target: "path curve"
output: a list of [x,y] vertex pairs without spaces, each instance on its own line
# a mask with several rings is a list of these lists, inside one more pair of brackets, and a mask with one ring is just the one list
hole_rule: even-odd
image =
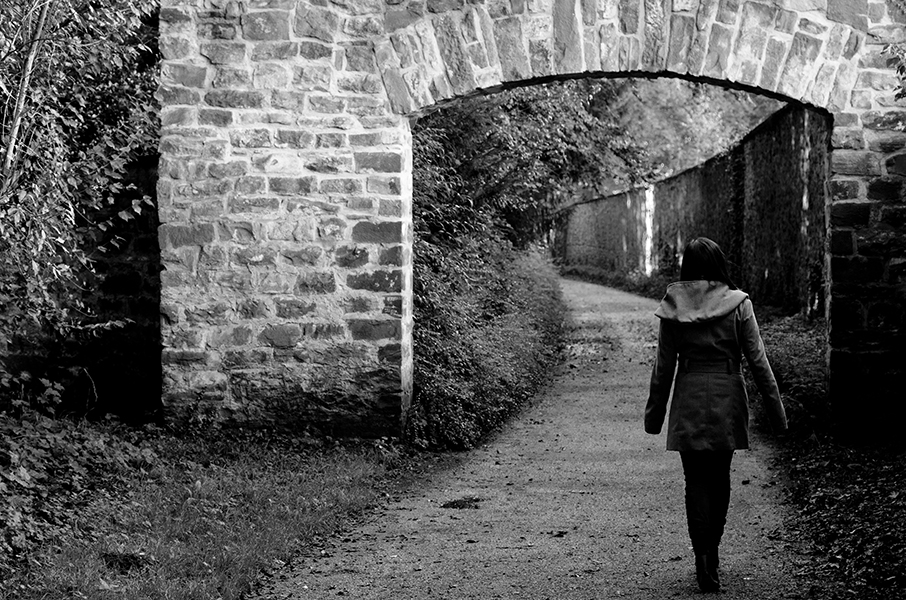
[[[655,302],[605,287],[563,279],[562,286],[571,317],[569,358],[537,402],[488,443],[468,453],[461,463],[381,509],[373,518],[334,541],[320,557],[305,557],[257,591],[258,600],[348,597],[367,600],[487,599],[508,598],[573,600],[702,598],[694,583],[693,557],[685,526],[682,477],[678,454],[665,452],[665,437],[644,434],[642,416],[656,341]],[[769,468],[770,450],[756,437],[751,451],[736,453],[732,474],[733,496],[722,551],[723,600],[766,600],[807,597],[794,574],[798,560],[778,538],[783,524],[779,486]],[[443,508],[449,501],[463,508]]]

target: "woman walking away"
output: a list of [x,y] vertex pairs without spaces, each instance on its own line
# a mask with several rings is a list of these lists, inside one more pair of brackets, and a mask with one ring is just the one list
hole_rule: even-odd
[[775,379],[768,361],[749,297],[737,288],[729,278],[725,256],[719,246],[708,238],[700,237],[691,241],[684,250],[681,266],[681,281],[668,285],[665,296],[655,314],[660,320],[658,347],[645,414],[645,431],[651,434],[660,434],[675,373],[677,369],[667,431],[667,449],[680,452],[685,480],[685,501],[689,534],[694,549],[697,583],[703,592],[719,591],[718,548],[723,532],[730,499],[730,467],[734,450],[748,448],[748,403],[740,365],[743,354],[753,374],[774,432],[784,431],[787,426],[786,415]]

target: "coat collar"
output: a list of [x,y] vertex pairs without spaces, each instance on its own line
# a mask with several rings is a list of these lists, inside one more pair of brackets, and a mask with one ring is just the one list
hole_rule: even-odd
[[739,290],[732,290],[724,283],[716,281],[695,280],[671,283],[667,288],[666,294],[655,313],[657,317],[682,323],[695,323],[708,321],[725,316],[735,310],[749,295]]

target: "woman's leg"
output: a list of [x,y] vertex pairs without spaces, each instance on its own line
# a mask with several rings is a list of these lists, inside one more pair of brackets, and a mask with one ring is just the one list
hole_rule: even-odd
[[696,557],[696,568],[699,585],[703,591],[713,591],[719,587],[717,572],[718,555],[717,550],[723,533],[729,504],[730,486],[730,466],[733,452],[690,451],[680,453],[685,477],[685,499],[688,529]]

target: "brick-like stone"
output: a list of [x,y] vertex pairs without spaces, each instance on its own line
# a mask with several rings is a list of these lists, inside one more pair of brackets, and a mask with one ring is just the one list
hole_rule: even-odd
[[296,10],[296,17],[294,29],[297,36],[305,38],[313,38],[328,42],[334,42],[339,31],[341,25],[339,16],[331,11],[324,9],[299,5]]
[[643,0],[619,0],[619,19],[621,32],[625,34],[634,34],[638,33],[640,25],[640,6]]
[[761,74],[760,81],[760,87],[772,91],[776,89],[783,63],[788,47],[787,43],[780,39],[772,37],[768,42],[766,47],[764,63]]
[[205,102],[210,106],[225,108],[260,108],[263,104],[263,94],[257,91],[218,90],[210,91],[205,94]]
[[199,125],[210,125],[220,127],[227,127],[233,124],[233,112],[228,110],[201,108],[198,111],[198,117]]
[[446,74],[453,89],[458,94],[464,94],[470,92],[476,88],[476,83],[471,63],[466,52],[460,31],[462,25],[459,19],[445,13],[437,18],[434,30],[439,50],[444,63]]
[[531,69],[529,57],[525,47],[522,29],[522,21],[515,17],[508,17],[494,21],[494,34],[502,71],[502,81],[513,81],[525,79],[531,76]]
[[286,262],[294,267],[313,266],[319,263],[319,259],[323,253],[322,248],[315,246],[310,246],[305,248],[293,249],[285,249],[281,251],[281,255]]
[[835,150],[831,156],[831,165],[833,173],[844,175],[881,175],[879,155],[866,151],[846,150]]
[[245,60],[246,54],[246,48],[245,44],[228,42],[212,42],[201,45],[199,52],[202,56],[206,57],[212,64],[219,65],[241,64]]
[[221,179],[231,177],[237,177],[244,175],[248,172],[248,164],[244,161],[231,161],[227,163],[215,163],[211,164],[208,171],[210,176],[216,179]]
[[345,268],[358,268],[368,264],[369,256],[367,249],[353,246],[343,246],[336,249],[334,255],[335,263],[339,266]]
[[704,66],[703,74],[710,77],[719,78],[723,78],[726,74],[728,65],[728,61],[731,53],[730,47],[733,30],[715,23],[711,30],[711,34]]
[[200,223],[202,224],[184,225],[161,225],[159,230],[161,237],[161,247],[179,248],[185,246],[201,246],[212,243],[215,238],[215,233],[214,226],[209,223]]
[[859,30],[864,31],[868,28],[868,0],[827,0],[827,16],[830,20],[846,24]]
[[834,179],[829,183],[831,196],[833,201],[842,200],[854,200],[859,199],[862,185],[860,180],[856,180]]
[[230,131],[230,143],[235,148],[266,148],[272,146],[271,133],[270,129],[242,129]]
[[274,145],[277,147],[285,147],[297,149],[304,149],[312,147],[314,143],[314,135],[306,131],[296,130],[278,129],[275,133],[275,141]]
[[274,41],[289,40],[290,22],[289,11],[255,11],[244,14],[242,20],[243,37],[248,40],[259,41]]
[[351,274],[347,276],[347,285],[350,289],[365,290],[376,292],[393,293],[399,293],[402,289],[402,271],[374,271],[365,273]]
[[281,318],[294,319],[310,314],[316,311],[317,305],[313,302],[296,299],[282,299],[278,298],[274,302],[277,316]]
[[355,178],[332,178],[330,179],[323,179],[320,184],[319,191],[323,194],[341,194],[350,195],[361,194],[364,190],[363,180]]
[[297,295],[322,294],[330,294],[336,292],[336,282],[334,272],[315,272],[313,273],[304,273],[299,276],[294,290]]
[[162,85],[156,91],[155,96],[163,106],[176,105],[197,105],[200,99],[200,95],[198,91],[180,86]]
[[906,111],[902,110],[891,110],[882,112],[878,111],[873,111],[867,112],[862,115],[862,122],[865,128],[875,130],[882,130],[902,132],[906,132]]
[[578,73],[583,69],[584,56],[582,38],[582,28],[583,18],[581,12],[581,5],[577,2],[569,0],[553,0],[552,18],[553,36],[552,56],[554,73]]
[[893,201],[903,201],[903,197],[904,183],[902,177],[881,177],[870,180],[867,187],[867,198],[870,200]]
[[389,152],[356,152],[354,156],[356,172],[401,173],[403,167],[401,154]]
[[402,241],[402,223],[397,221],[391,222],[384,222],[374,223],[363,221],[355,224],[352,230],[352,240],[356,242],[367,243],[397,244]]
[[399,266],[403,266],[403,246],[396,246],[384,249],[379,253],[379,265]]
[[891,175],[906,176],[906,154],[898,154],[888,158],[885,162],[887,173]]
[[880,281],[883,275],[884,267],[883,261],[879,258],[870,258],[858,256],[847,257],[833,256],[831,262],[830,276],[835,283],[870,283]]
[[261,344],[271,346],[277,348],[290,348],[295,347],[302,338],[302,330],[298,325],[292,324],[268,324],[259,334],[258,339]]
[[310,193],[314,191],[316,187],[316,182],[314,177],[268,177],[268,183],[270,191],[279,195],[297,195]]
[[843,202],[835,202],[831,207],[831,225],[834,227],[862,227],[867,225],[869,221],[871,213],[871,204],[865,203]]
[[[300,47],[306,44],[302,43],[283,41],[278,41],[274,42],[262,42],[253,44],[250,57],[252,61],[289,60],[294,58],[300,54]],[[326,56],[330,56],[330,50],[325,48],[327,52]],[[323,47],[318,44],[319,47]]]
[[199,39],[214,40],[234,40],[237,35],[237,31],[236,27],[233,23],[225,22],[209,22],[205,23],[201,23],[196,27],[196,32]]
[[347,324],[348,328],[354,340],[383,340],[388,339],[395,340],[400,339],[402,330],[400,320],[394,320],[354,319],[348,319]]
[[165,63],[162,69],[162,80],[165,82],[171,82],[189,88],[204,88],[206,84],[207,67],[181,63]]
[[793,39],[792,44],[777,87],[777,91],[790,97],[796,99],[801,97],[809,80],[822,44],[821,40],[798,32]]
[[843,256],[851,256],[854,252],[854,242],[852,232],[843,230],[836,230],[831,233],[830,240],[830,251],[832,255]]

